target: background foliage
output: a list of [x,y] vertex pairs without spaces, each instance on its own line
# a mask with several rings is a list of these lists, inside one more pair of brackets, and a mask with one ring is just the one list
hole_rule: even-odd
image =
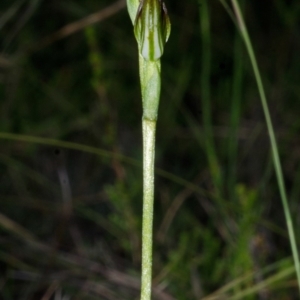
[[[6,0],[0,2],[0,233],[1,299],[138,299],[139,290],[142,181],[141,176],[141,106],[136,43],[124,1],[64,0]],[[166,2],[172,23],[172,32],[162,60],[162,94],[159,112],[156,158],[156,185],[154,241],[154,299],[297,299],[297,288],[283,213],[272,165],[268,137],[256,86],[248,58],[236,28],[220,1],[209,0],[207,15],[203,0],[173,1]],[[299,237],[299,188],[300,172],[299,107],[300,28],[299,24],[300,2],[284,0],[263,1],[244,1],[245,17],[256,52],[277,134],[296,232]],[[98,22],[91,24],[87,21],[96,12]],[[206,17],[211,29],[204,26]]]

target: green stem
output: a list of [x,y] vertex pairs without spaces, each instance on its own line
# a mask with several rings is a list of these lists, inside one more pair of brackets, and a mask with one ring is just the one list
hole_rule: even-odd
[[143,212],[142,235],[142,269],[141,300],[151,300],[152,268],[152,255],[153,217],[154,195],[154,182],[155,138],[155,134],[158,108],[159,104],[161,83],[160,73],[161,67],[160,60],[154,61],[147,61],[139,54],[140,77],[143,106],[143,118],[142,122],[143,134]]
[[217,196],[220,197],[222,189],[222,178],[218,160],[215,147],[213,136],[212,120],[211,113],[210,79],[211,73],[211,52],[210,29],[210,21],[209,10],[207,0],[205,0],[200,3],[202,3],[200,11],[200,23],[201,27],[202,47],[202,59],[201,82],[201,90],[203,117],[203,124],[205,136],[205,147],[212,178],[216,191]]
[[143,131],[143,212],[142,235],[142,257],[141,300],[151,300],[152,271],[152,252],[154,189],[154,171],[155,149],[155,134],[161,86],[161,67],[160,58],[163,53],[164,45],[170,34],[171,27],[166,8],[163,2],[159,0],[127,0],[128,11],[134,27],[134,32],[138,43],[139,55],[139,66],[141,89],[143,105],[143,119],[142,123]]
[[141,296],[141,300],[147,300],[151,299],[152,266],[152,245],[153,217],[154,195],[154,170],[155,148],[155,140],[156,122],[148,119],[144,117],[142,122],[143,132],[143,213],[142,236],[142,273]]
[[160,60],[154,61],[147,61],[139,54],[140,77],[143,106],[143,118],[142,122],[143,134],[143,213],[142,236],[142,269],[141,300],[151,300],[152,269],[152,259],[153,217],[154,195],[154,181],[155,147],[155,135],[158,109],[160,96],[161,82],[160,73],[161,67]]
[[229,173],[228,180],[228,190],[230,194],[230,199],[236,199],[236,178],[237,164],[238,142],[237,138],[238,128],[241,112],[241,105],[243,78],[243,65],[242,46],[243,46],[240,37],[237,32],[234,47],[234,58],[233,77],[232,100],[231,104],[230,133],[228,145]]
[[245,44],[253,69],[258,88],[259,93],[266,121],[267,127],[269,133],[272,152],[274,163],[275,171],[278,183],[281,198],[288,230],[289,238],[293,255],[294,263],[296,271],[298,283],[299,291],[300,289],[300,268],[298,252],[297,248],[295,235],[292,222],[292,219],[288,203],[286,192],[281,164],[279,156],[278,149],[273,126],[267,102],[263,85],[259,70],[254,52],[250,38],[238,3],[236,0],[231,0],[237,19],[241,34],[244,40]]

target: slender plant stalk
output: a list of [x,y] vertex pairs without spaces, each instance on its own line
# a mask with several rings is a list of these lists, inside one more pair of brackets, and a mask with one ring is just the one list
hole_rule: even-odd
[[236,0],[231,0],[237,20],[239,28],[245,44],[253,69],[258,88],[259,93],[264,113],[269,134],[275,170],[279,188],[281,198],[284,210],[285,218],[286,219],[289,237],[290,242],[297,276],[299,291],[300,289],[300,268],[298,252],[297,248],[295,235],[292,222],[292,219],[288,203],[284,181],[283,176],[281,164],[279,156],[278,149],[273,126],[267,102],[263,85],[259,70],[254,52],[252,45],[241,11],[239,4]]
[[230,199],[236,199],[236,178],[237,160],[236,160],[238,148],[237,133],[240,119],[241,111],[241,103],[242,95],[243,77],[244,77],[243,70],[243,63],[242,48],[243,44],[238,33],[237,33],[235,38],[234,51],[234,59],[233,76],[232,99],[231,106],[230,131],[230,135],[228,145],[229,173],[228,180],[228,190],[230,194]]
[[141,297],[142,300],[151,299],[152,266],[152,246],[153,216],[154,194],[154,168],[155,146],[155,135],[156,121],[146,120],[148,119],[143,119],[143,125],[142,123],[143,131],[143,181],[143,212],[142,235],[142,274]]
[[[231,234],[232,229],[228,219],[227,209],[222,197],[224,190],[224,176],[222,176],[213,133],[212,111],[211,100],[211,65],[212,61],[211,48],[211,38],[210,17],[209,0],[201,0],[201,4],[199,7],[199,12],[200,26],[202,50],[201,69],[201,75],[200,79],[201,89],[201,99],[203,122],[203,128],[204,138],[198,136],[200,135],[196,133],[204,148],[208,163],[214,189],[215,201],[220,208],[218,211],[218,215],[222,218],[224,226],[224,233],[228,241],[228,242],[232,239]],[[196,124],[191,127],[197,129]]]
[[211,68],[211,52],[210,29],[210,17],[208,5],[207,0],[201,1],[200,12],[201,38],[202,36],[202,59],[201,82],[201,92],[203,116],[203,125],[205,137],[205,147],[212,178],[216,192],[217,196],[220,197],[222,193],[222,178],[219,165],[218,159],[216,154],[216,150],[213,138],[213,134],[211,114],[210,84]]
[[142,234],[142,267],[141,290],[141,300],[151,300],[152,271],[152,245],[154,193],[154,170],[155,148],[155,135],[161,85],[161,69],[160,58],[163,53],[164,45],[170,34],[170,23],[164,3],[160,0],[127,0],[128,11],[134,27],[134,33],[138,43],[139,57],[139,66],[141,89],[143,105],[142,131],[143,133],[143,211]]

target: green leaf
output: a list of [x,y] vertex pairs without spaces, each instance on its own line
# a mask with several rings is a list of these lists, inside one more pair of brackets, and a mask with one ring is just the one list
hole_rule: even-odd
[[134,27],[134,32],[139,45],[140,52],[146,61],[147,60],[154,61],[158,59],[162,56],[164,50],[164,46],[168,39],[170,34],[171,26],[166,7],[164,3],[160,0],[141,0],[137,12]]

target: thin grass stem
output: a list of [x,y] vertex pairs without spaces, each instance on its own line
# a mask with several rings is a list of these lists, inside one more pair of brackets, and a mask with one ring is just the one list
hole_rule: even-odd
[[228,190],[230,194],[230,199],[236,199],[235,187],[236,183],[237,155],[238,147],[237,135],[241,112],[242,84],[243,86],[243,57],[241,52],[242,43],[238,34],[236,34],[235,42],[234,47],[234,56],[233,79],[232,96],[230,125],[231,129],[228,144],[228,157],[229,163]]
[[203,115],[203,122],[205,137],[205,148],[208,161],[212,177],[215,187],[217,195],[220,196],[222,188],[222,178],[214,144],[213,136],[211,112],[210,86],[211,66],[211,53],[210,30],[210,24],[209,11],[208,7],[207,0],[201,1],[200,14],[200,19],[202,43],[202,60],[201,83],[201,89],[202,93],[201,95]]
[[286,192],[281,164],[279,156],[277,143],[271,118],[263,85],[260,73],[253,48],[241,11],[239,4],[236,0],[231,0],[238,23],[239,28],[247,50],[253,69],[262,105],[270,138],[271,148],[272,153],[273,157],[276,176],[277,178],[280,195],[282,201],[291,247],[297,276],[299,291],[300,289],[300,269],[299,258],[294,230],[292,222],[292,219],[288,203]]

